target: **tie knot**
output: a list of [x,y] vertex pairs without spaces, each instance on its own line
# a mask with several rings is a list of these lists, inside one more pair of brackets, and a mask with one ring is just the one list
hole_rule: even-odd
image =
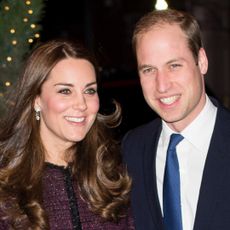
[[173,134],[170,136],[170,140],[168,149],[174,149],[175,148],[178,143],[179,145],[179,142],[183,140],[184,137],[182,135],[178,134]]

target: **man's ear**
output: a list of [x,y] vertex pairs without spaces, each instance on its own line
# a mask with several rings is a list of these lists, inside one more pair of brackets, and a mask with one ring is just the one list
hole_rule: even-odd
[[208,61],[205,50],[203,49],[205,48],[200,48],[198,55],[198,64],[201,74],[205,75],[207,73],[208,67]]

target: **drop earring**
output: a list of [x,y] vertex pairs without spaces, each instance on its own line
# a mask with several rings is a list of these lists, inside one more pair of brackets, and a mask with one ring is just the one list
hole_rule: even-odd
[[35,112],[35,118],[38,122],[40,119],[40,111],[41,111],[39,107],[36,107],[34,108]]

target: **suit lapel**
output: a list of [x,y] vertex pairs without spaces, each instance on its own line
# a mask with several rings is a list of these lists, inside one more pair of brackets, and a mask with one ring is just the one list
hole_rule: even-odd
[[230,130],[229,128],[230,124],[229,117],[229,113],[225,112],[222,108],[218,108],[217,118],[207,157],[204,169],[200,192],[196,214],[194,226],[194,230],[209,229],[209,223],[211,223],[217,202],[217,199],[220,195],[219,190],[220,192],[226,180],[225,173],[226,175],[226,169],[229,167],[228,162],[230,162],[229,155],[228,144],[227,144],[229,140],[225,140],[230,137]]
[[143,157],[144,161],[143,163],[144,171],[144,175],[146,191],[146,196],[149,200],[148,201],[149,209],[153,218],[153,220],[158,229],[162,229],[162,216],[159,201],[157,192],[156,175],[156,170],[155,166],[156,156],[157,146],[162,127],[161,125],[161,121],[159,119],[159,124],[158,129],[152,131],[152,135],[149,136],[146,140],[145,145],[145,149]]

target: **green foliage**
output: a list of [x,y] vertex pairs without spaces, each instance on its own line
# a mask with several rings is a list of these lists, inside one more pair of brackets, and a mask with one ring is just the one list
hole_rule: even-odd
[[[4,108],[3,104],[4,102],[4,96],[10,86],[6,87],[6,81],[13,85],[17,79],[21,67],[25,56],[27,54],[31,47],[37,40],[36,36],[39,35],[39,31],[41,30],[41,26],[39,24],[42,16],[44,5],[43,0],[2,0],[0,3],[0,113]],[[29,42],[29,39],[33,39],[33,42]],[[9,58],[13,59],[10,62]]]

